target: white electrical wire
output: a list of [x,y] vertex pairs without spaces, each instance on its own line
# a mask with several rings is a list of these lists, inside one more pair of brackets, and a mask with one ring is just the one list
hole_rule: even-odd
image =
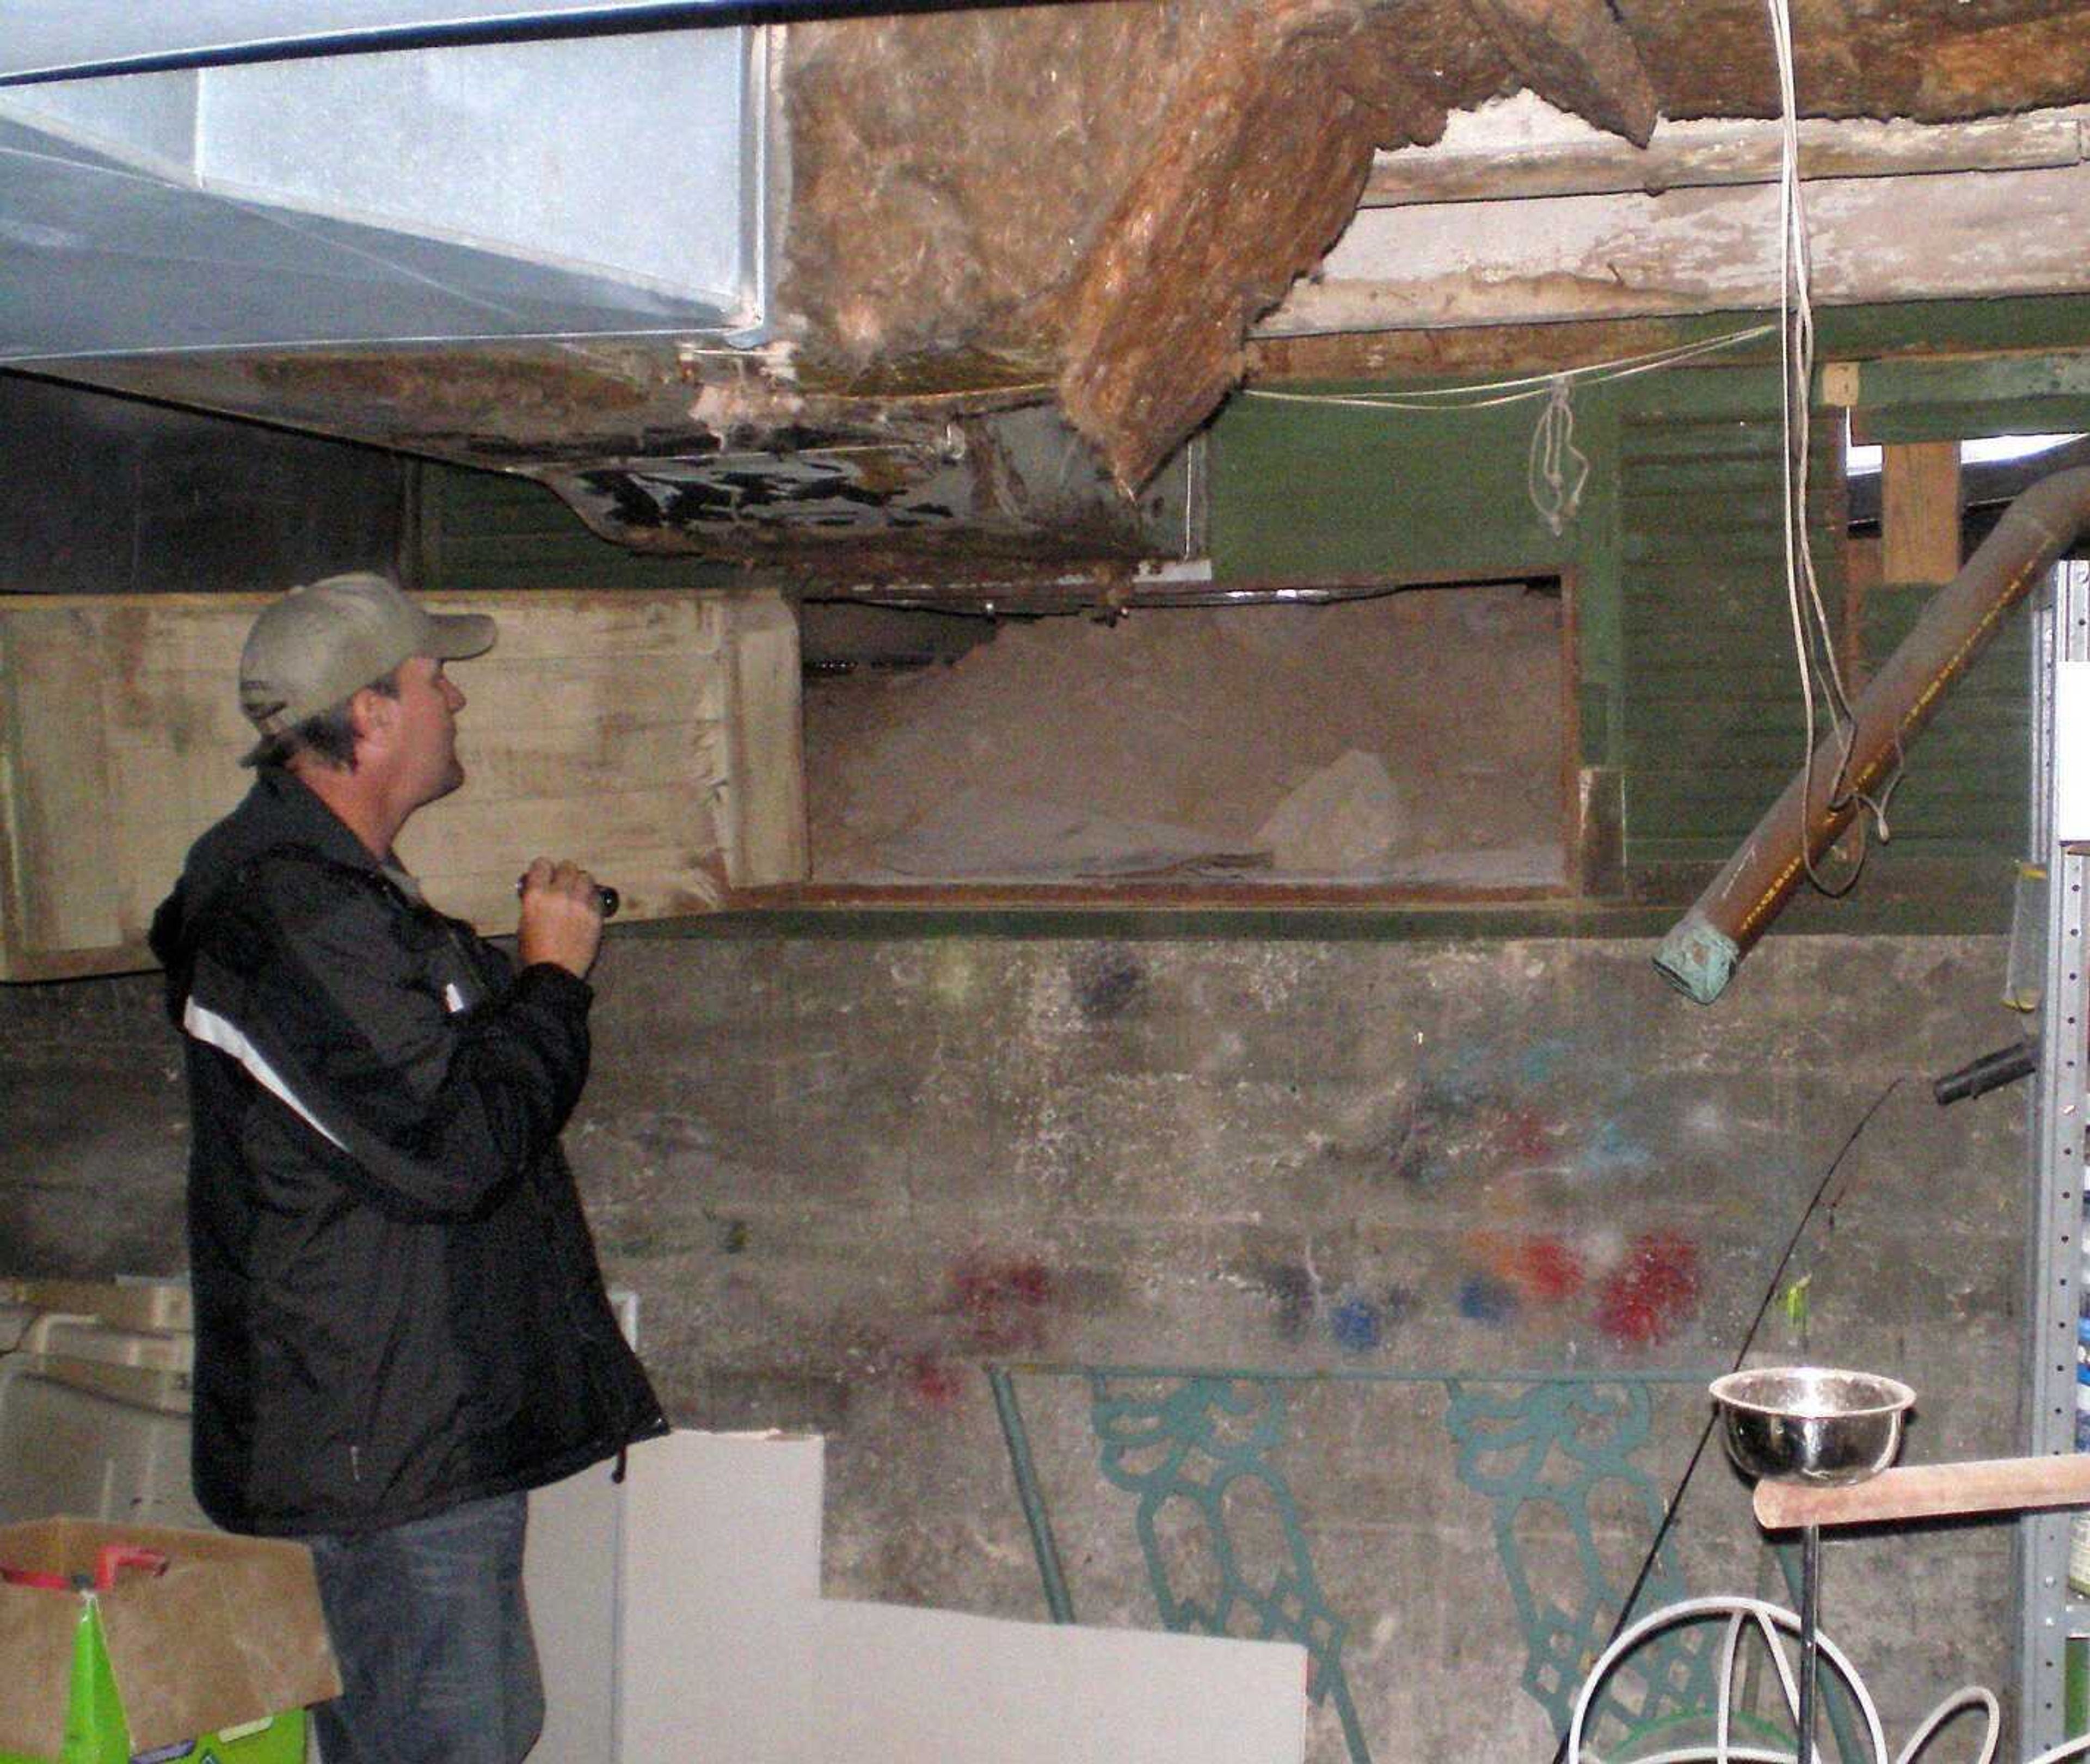
[[1479,409],[1547,396],[1560,380],[1600,383],[1664,368],[1771,334],[1774,326],[1763,323],[1701,341],[1546,373],[1396,393],[1340,394],[1282,391],[1255,386],[1243,390],[1245,398],[1344,407],[1426,411],[1447,408]]
[[[1753,1598],[1714,1597],[1684,1600],[1652,1613],[1626,1628],[1598,1659],[1576,1697],[1569,1731],[1564,1764],[1602,1764],[1595,1753],[1583,1752],[1583,1736],[1589,1713],[1615,1665],[1649,1636],[1663,1628],[1712,1617],[1728,1620],[1721,1652],[1714,1729],[1709,1740],[1634,1757],[1631,1764],[1795,1764],[1797,1750],[1735,1742],[1732,1685],[1745,1633],[1759,1634],[1775,1668],[1787,1714],[1797,1723],[1798,1678],[1782,1637],[1787,1631],[1797,1640],[1800,1620],[1790,1611]],[[1984,1736],[1973,1764],[1991,1764],[2000,1734],[2000,1706],[1992,1691],[1971,1684],[1952,1692],[1923,1718],[1891,1764],[1912,1764],[1940,1731],[1957,1715],[1973,1708],[1983,1711]],[[1889,1764],[1884,1731],[1876,1705],[1850,1660],[1830,1637],[1817,1636],[1821,1655],[1862,1715],[1873,1764]],[[2090,1734],[2041,1752],[2026,1764],[2055,1764],[2090,1750]],[[1851,1758],[1842,1764],[1863,1764]]]
[[[1813,794],[1817,691],[1814,652],[1818,645],[1824,677],[1821,686],[1841,748],[1830,806],[1838,809],[1851,798],[1842,794],[1855,744],[1855,721],[1808,541],[1811,393],[1814,352],[1809,233],[1800,174],[1798,117],[1790,0],[1767,0],[1778,80],[1781,133],[1778,225],[1782,518],[1788,609],[1802,697],[1805,733],[1800,811],[1803,858],[1809,880],[1824,893],[1846,893],[1857,880],[1858,869],[1833,890],[1815,872],[1805,836]],[[1708,340],[1558,372],[1399,394],[1318,394],[1248,388],[1245,397],[1342,408],[1412,411],[1484,409],[1542,397],[1548,401],[1530,439],[1527,489],[1535,510],[1557,536],[1575,517],[1589,474],[1588,458],[1573,445],[1572,386],[1577,381],[1602,383],[1664,368],[1761,337],[1774,327],[1761,325]],[[1897,770],[1877,797],[1856,793],[1883,841],[1890,836],[1886,809],[1900,775],[1897,741]]]
[[[1843,794],[1855,742],[1855,721],[1813,562],[1808,531],[1811,424],[1809,419],[1814,351],[1809,231],[1800,172],[1800,142],[1790,0],[1766,0],[1777,67],[1780,99],[1779,222],[1782,471],[1785,565],[1789,612],[1804,708],[1803,789],[1799,804],[1802,856],[1809,880],[1823,893],[1841,894],[1854,885],[1864,862],[1833,889],[1816,874],[1807,846],[1808,820],[1813,800],[1817,690],[1812,655],[1818,644],[1826,678],[1822,690],[1841,747],[1828,803],[1833,810],[1851,799]],[[1869,813],[1882,841],[1890,836],[1885,809],[1900,776],[1898,771],[1877,798],[1859,792],[1855,799]]]
[[1763,325],[1727,333],[1711,339],[1545,374],[1397,394],[1315,394],[1248,389],[1245,397],[1345,408],[1426,412],[1447,410],[1481,410],[1542,398],[1547,402],[1533,432],[1528,457],[1527,488],[1533,509],[1556,537],[1574,520],[1589,475],[1590,462],[1573,444],[1572,390],[1576,382],[1603,383],[1665,368],[1769,334],[1772,326]]
[[1572,382],[1564,375],[1555,379],[1548,402],[1533,431],[1528,456],[1527,488],[1531,502],[1555,536],[1561,536],[1576,513],[1590,472],[1590,461],[1573,442],[1574,417],[1572,400]]

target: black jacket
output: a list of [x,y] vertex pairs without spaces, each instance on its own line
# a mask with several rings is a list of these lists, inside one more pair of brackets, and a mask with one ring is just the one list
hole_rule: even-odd
[[583,1211],[557,1139],[587,1077],[588,986],[550,964],[522,970],[470,929],[410,897],[316,796],[286,772],[263,770],[239,808],[200,839],[152,929],[172,1016],[186,1033],[193,1126],[187,1211],[197,1340],[193,1472],[199,1504],[227,1530],[273,1535],[363,1531],[555,1480],[667,1428],[660,1407],[610,1312]]

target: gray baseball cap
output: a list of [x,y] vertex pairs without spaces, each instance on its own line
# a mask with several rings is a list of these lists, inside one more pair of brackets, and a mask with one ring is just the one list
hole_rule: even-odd
[[241,762],[253,764],[269,739],[346,700],[413,656],[457,660],[482,654],[496,641],[495,622],[484,614],[431,615],[382,575],[361,572],[337,575],[295,588],[263,609],[251,629],[242,654],[239,684],[242,709],[264,738]]

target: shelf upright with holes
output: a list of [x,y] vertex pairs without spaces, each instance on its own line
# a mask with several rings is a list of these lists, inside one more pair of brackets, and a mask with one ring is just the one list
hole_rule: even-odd
[[[2090,844],[2071,824],[2077,799],[2090,800],[2090,746],[2058,738],[2071,729],[2090,677],[2090,564],[2068,561],[2056,567],[2051,591],[2036,603],[2032,657],[2032,862],[2046,871],[2044,979],[2040,1001],[2040,1057],[2028,1110],[2032,1226],[2028,1234],[2028,1367],[2025,1450],[2037,1454],[2076,1450],[2077,1338],[2082,1299],[2086,1125],[2090,1125],[2090,962],[2086,962],[2085,878],[2090,878]],[[2018,1666],[2021,1753],[2028,1757],[2061,1742],[2070,1732],[2066,1665],[2070,1637],[2090,1635],[2090,1600],[2070,1589],[2071,1512],[2063,1511],[2030,1514],[2019,1521]]]

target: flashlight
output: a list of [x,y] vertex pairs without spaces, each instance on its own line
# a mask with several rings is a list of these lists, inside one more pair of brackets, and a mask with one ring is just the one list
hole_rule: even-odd
[[[616,917],[621,905],[621,894],[614,887],[597,884],[595,891],[600,915],[605,921]],[[516,893],[518,898],[522,895],[527,879],[527,874],[518,877],[516,884]]]

